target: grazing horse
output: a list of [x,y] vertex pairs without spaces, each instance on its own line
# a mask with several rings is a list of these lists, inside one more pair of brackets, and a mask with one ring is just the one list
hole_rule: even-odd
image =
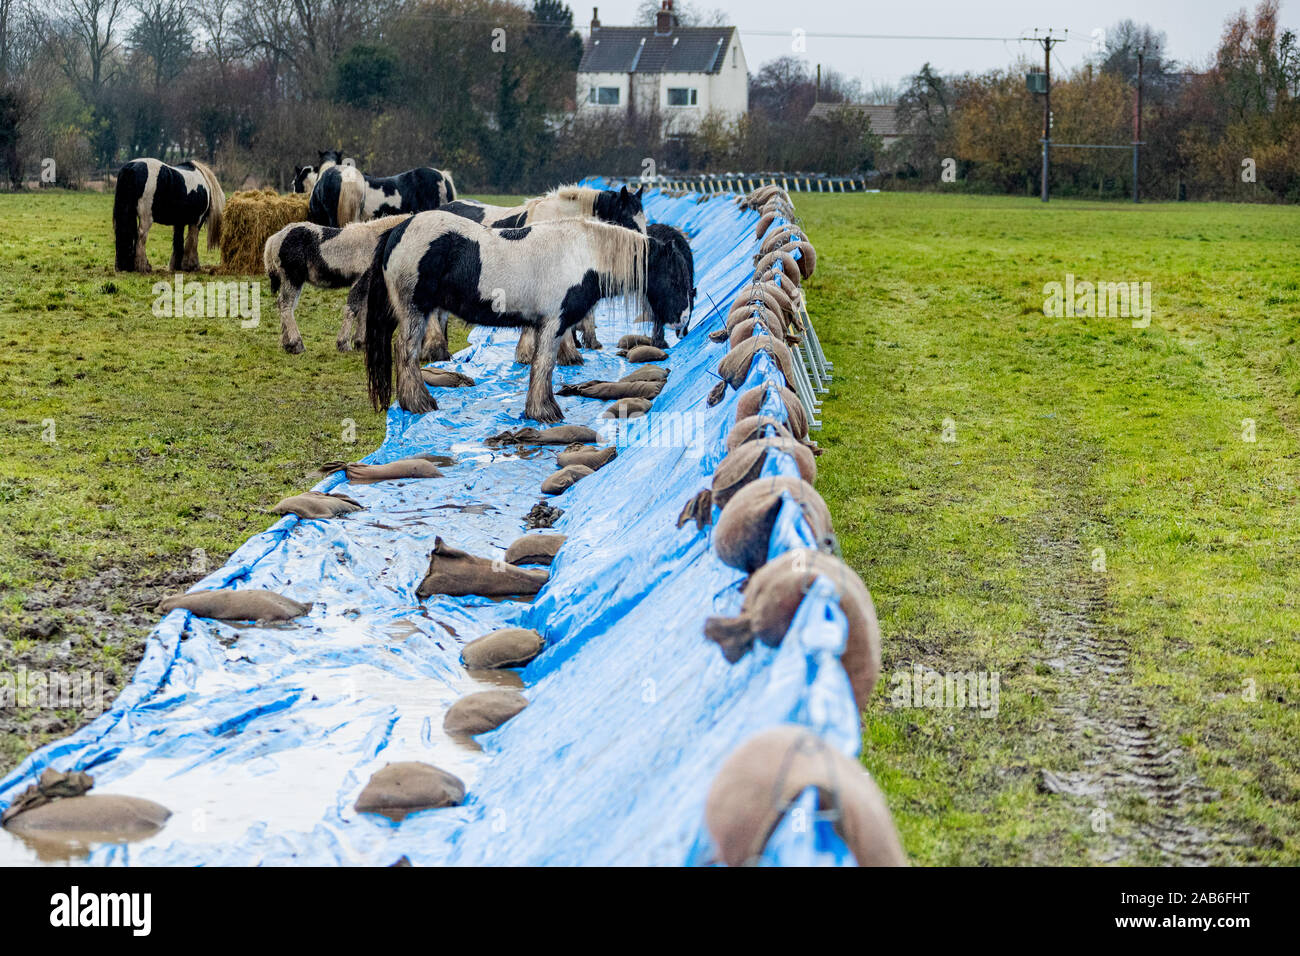
[[302,222],[290,224],[269,238],[264,247],[264,262],[272,293],[277,294],[281,323],[281,346],[292,355],[304,352],[304,346],[294,316],[294,309],[305,283],[326,289],[353,286],[345,306],[336,344],[339,351],[350,351],[364,341],[364,329],[353,325],[363,311],[367,285],[356,281],[369,269],[377,245],[387,231],[406,220],[409,216],[394,216],[337,228]]
[[[538,222],[572,218],[596,219],[645,233],[647,225],[642,202],[643,186],[633,191],[624,186],[618,191],[566,185],[514,207],[500,207],[469,200],[459,200],[443,206],[444,210],[493,228],[514,228]],[[576,335],[580,332],[584,346],[593,349],[601,348],[596,332],[594,315],[588,314],[574,330],[570,332],[561,346],[559,364],[581,364],[582,360],[577,351]],[[516,353],[516,363],[530,364],[532,359],[533,335],[528,328],[521,333]]]
[[438,408],[421,378],[419,360],[426,335],[433,336],[432,312],[445,308],[472,324],[533,329],[536,339],[525,409],[526,416],[541,422],[556,422],[564,417],[551,387],[560,339],[604,297],[619,296],[647,303],[655,317],[668,325],[679,326],[688,307],[689,280],[684,260],[672,246],[632,230],[591,220],[569,219],[495,231],[444,211],[421,213],[394,228],[377,248],[366,279],[369,285],[365,321],[366,361],[371,399],[377,409],[386,408],[393,394],[393,335],[396,330],[396,391],[400,407],[418,414]]
[[[455,199],[455,185],[450,173],[429,167],[420,167],[389,177],[373,177],[362,174],[355,166],[335,160],[338,152],[322,153],[322,162],[311,190],[307,219],[311,222],[336,227],[386,216],[433,210]],[[304,187],[310,174],[305,174]]]
[[[666,224],[654,223],[647,227],[647,234],[672,246],[682,257],[687,266],[690,285],[690,309],[688,316],[693,313],[695,300],[697,291],[694,284],[694,265],[693,254],[688,240],[684,234],[675,227]],[[664,334],[664,325],[656,318],[653,325],[652,344],[660,348],[667,348],[667,343]],[[678,331],[680,337],[685,335],[689,323],[684,323]]]
[[171,166],[151,157],[131,160],[119,170],[115,192],[113,212],[117,271],[151,272],[146,249],[147,236],[153,222],[174,227],[173,247],[169,270],[190,272],[199,269],[198,232],[206,222],[208,229],[208,249],[218,249],[226,197],[213,171],[203,163],[190,161]]

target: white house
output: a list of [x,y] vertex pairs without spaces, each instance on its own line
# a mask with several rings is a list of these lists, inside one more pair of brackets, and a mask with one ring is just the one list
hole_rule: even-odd
[[664,0],[655,27],[606,27],[598,20],[598,8],[593,8],[590,34],[577,72],[577,101],[580,114],[600,111],[625,113],[630,116],[657,113],[665,118],[668,133],[687,133],[696,128],[705,114],[714,109],[733,121],[748,111],[748,75],[746,62],[736,27],[680,27],[670,0]]

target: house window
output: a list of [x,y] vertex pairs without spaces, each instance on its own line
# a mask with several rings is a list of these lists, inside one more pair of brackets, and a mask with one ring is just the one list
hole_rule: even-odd
[[668,88],[667,93],[667,102],[669,106],[685,107],[697,105],[697,88]]
[[589,96],[588,100],[589,104],[612,106],[617,106],[620,102],[620,89],[617,87],[592,87],[589,91]]

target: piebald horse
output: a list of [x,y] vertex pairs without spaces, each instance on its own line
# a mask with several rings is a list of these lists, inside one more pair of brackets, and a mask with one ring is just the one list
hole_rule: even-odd
[[[630,191],[625,185],[616,191],[565,185],[515,207],[501,207],[470,200],[458,200],[443,206],[444,210],[493,228],[513,228],[540,222],[572,218],[596,219],[645,233],[648,226],[641,199],[645,186]],[[596,333],[594,315],[588,314],[565,338],[560,347],[559,364],[581,364],[582,360],[577,351],[576,337],[580,333],[584,347],[592,349],[602,348]],[[521,333],[515,361],[522,364],[531,364],[533,341],[532,331],[526,328]]]
[[295,191],[301,190],[310,192],[307,220],[316,224],[337,227],[387,216],[433,210],[455,199],[456,189],[451,173],[429,167],[420,167],[389,177],[366,176],[352,164],[343,162],[339,151],[322,152],[320,167],[297,167],[295,175]]
[[224,193],[213,171],[205,164],[192,160],[172,166],[153,158],[140,158],[128,162],[118,171],[113,210],[116,270],[121,271],[151,272],[146,249],[147,236],[153,222],[174,227],[173,246],[169,270],[189,272],[199,269],[198,232],[206,224],[208,228],[207,244],[210,250],[219,248],[225,199]]
[[420,357],[437,323],[429,322],[436,309],[448,310],[471,324],[532,329],[536,337],[524,415],[540,422],[556,422],[564,417],[551,388],[560,340],[601,298],[615,296],[647,304],[658,322],[677,328],[688,318],[690,282],[685,261],[672,245],[629,229],[590,220],[569,219],[495,230],[443,211],[420,213],[394,228],[378,246],[365,280],[368,284],[365,319],[366,362],[371,400],[377,409],[386,408],[392,398],[394,355],[396,351],[396,395],[402,409],[421,414],[438,408],[420,374]]

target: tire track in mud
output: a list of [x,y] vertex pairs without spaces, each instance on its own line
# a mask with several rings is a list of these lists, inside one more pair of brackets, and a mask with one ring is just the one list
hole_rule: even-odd
[[1094,863],[1208,865],[1215,861],[1217,840],[1189,820],[1192,807],[1215,797],[1192,774],[1184,754],[1167,740],[1152,704],[1133,683],[1129,645],[1121,631],[1110,621],[1105,571],[1093,567],[1105,542],[1084,540],[1086,528],[1102,525],[1100,503],[1086,491],[1086,478],[1096,459],[1091,449],[1066,441],[1063,447],[1046,447],[1037,481],[1054,506],[1035,517],[1024,557],[1033,582],[1028,595],[1042,627],[1043,663],[1056,674],[1063,688],[1053,706],[1051,724],[1078,760],[1079,770],[1043,769],[1039,783],[1041,790],[1075,800],[1088,822]]

